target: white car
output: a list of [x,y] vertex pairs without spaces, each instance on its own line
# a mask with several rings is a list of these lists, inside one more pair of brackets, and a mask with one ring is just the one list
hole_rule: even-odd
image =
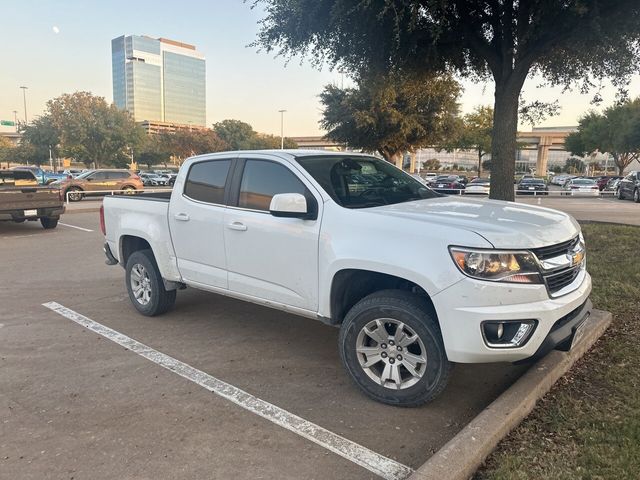
[[452,362],[470,363],[531,361],[556,348],[569,349],[590,312],[591,278],[585,267],[585,245],[578,223],[568,214],[541,207],[499,201],[441,196],[387,162],[367,155],[297,150],[231,152],[197,156],[187,160],[179,172],[172,194],[105,197],[101,216],[107,263],[124,266],[129,300],[142,315],[160,315],[173,307],[178,289],[192,287],[264,305],[340,327],[338,349],[345,368],[358,387],[373,399],[394,405],[415,406],[434,399],[446,386]]
[[469,182],[466,186],[464,193],[465,195],[474,194],[488,195],[490,192],[490,179],[486,178],[475,178]]
[[574,178],[567,181],[564,185],[562,194],[566,195],[577,196],[583,196],[587,195],[594,196],[600,196],[600,190],[596,180],[588,178]]

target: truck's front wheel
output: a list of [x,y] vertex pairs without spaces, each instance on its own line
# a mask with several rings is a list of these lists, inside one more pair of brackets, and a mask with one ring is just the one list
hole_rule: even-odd
[[131,254],[127,261],[126,268],[126,285],[129,296],[132,303],[137,310],[144,315],[149,316],[155,316],[166,312],[172,308],[175,302],[176,296],[176,290],[165,290],[163,281],[151,250],[140,250]]
[[446,356],[440,330],[436,320],[430,315],[427,301],[416,294],[397,290],[385,290],[368,296],[356,304],[347,314],[342,325],[339,340],[340,354],[347,371],[358,386],[371,398],[384,403],[407,407],[420,405],[432,400],[440,394],[446,386],[451,366]]

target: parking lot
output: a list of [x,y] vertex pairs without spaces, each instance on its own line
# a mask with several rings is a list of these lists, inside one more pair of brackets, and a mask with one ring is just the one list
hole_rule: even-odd
[[[0,223],[0,250],[5,283],[0,295],[2,310],[0,333],[1,469],[5,478],[405,478],[513,382],[527,367],[506,365],[457,365],[446,393],[430,405],[415,409],[392,408],[369,400],[352,385],[340,362],[337,349],[338,330],[320,323],[216,295],[188,289],[179,293],[175,310],[161,317],[149,318],[136,314],[126,295],[122,268],[105,266],[96,212],[65,214],[57,230],[43,230],[38,223]],[[75,322],[96,322],[98,330],[113,329],[106,337]],[[64,316],[42,305],[53,301],[72,312]],[[80,202],[70,210],[97,206],[97,202]]]

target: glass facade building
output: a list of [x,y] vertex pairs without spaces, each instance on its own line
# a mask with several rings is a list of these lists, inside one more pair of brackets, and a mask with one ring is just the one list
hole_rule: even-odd
[[157,39],[144,36],[129,35],[112,39],[112,57],[113,97],[115,105],[130,112],[136,121],[155,121],[197,126],[206,126],[206,91],[205,58],[194,46],[162,38]]

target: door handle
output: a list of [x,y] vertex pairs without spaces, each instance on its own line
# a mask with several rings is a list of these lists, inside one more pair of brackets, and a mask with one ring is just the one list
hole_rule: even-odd
[[240,222],[234,222],[229,224],[228,223],[227,227],[232,230],[242,231],[246,231],[248,227]]
[[178,213],[174,215],[174,218],[179,221],[189,221],[190,219],[189,215],[185,213]]

